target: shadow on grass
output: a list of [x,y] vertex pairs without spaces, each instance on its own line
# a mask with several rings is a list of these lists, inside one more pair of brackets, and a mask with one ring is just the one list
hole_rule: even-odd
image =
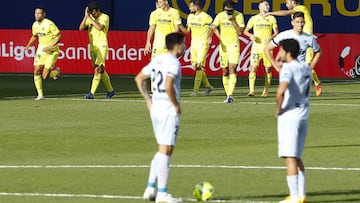
[[[319,203],[340,202],[360,202],[360,194],[360,190],[351,190],[349,191],[325,191],[311,192],[307,193],[307,195],[308,203]],[[287,196],[289,194],[274,194],[270,195],[257,195],[243,196],[221,197],[214,198],[213,200],[223,200],[228,201],[235,200],[233,201],[240,200],[257,200],[272,199],[281,200]],[[351,195],[359,195],[358,197],[351,197]],[[319,199],[321,198],[321,200],[311,200],[314,198]],[[347,196],[345,197],[340,197],[342,196]]]

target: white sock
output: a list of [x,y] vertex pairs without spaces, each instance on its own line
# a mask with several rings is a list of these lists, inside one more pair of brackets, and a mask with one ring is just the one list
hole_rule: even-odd
[[151,164],[149,176],[147,188],[150,189],[154,189],[154,191],[156,187],[157,175],[157,157],[159,153],[156,153],[153,158]]
[[165,154],[158,153],[157,158],[157,168],[158,186],[158,194],[161,196],[166,194],[167,192],[167,185],[169,176],[170,168],[169,169],[170,156],[169,156]]
[[306,192],[305,188],[306,184],[306,178],[305,171],[299,171],[298,176],[298,187],[299,195],[302,196],[306,196]]
[[293,175],[295,176],[287,176],[287,182],[290,192],[290,196],[293,198],[299,198],[298,181],[298,175]]

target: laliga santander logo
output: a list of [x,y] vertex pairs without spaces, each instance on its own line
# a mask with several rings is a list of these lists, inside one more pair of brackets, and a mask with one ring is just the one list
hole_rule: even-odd
[[348,57],[349,56],[351,52],[351,48],[350,46],[346,46],[342,51],[339,58],[339,64],[340,68],[345,75],[350,78],[353,78],[360,77],[360,54],[358,54],[355,58],[355,62],[354,67],[346,67],[345,63],[346,57]]
[[[243,37],[239,37],[240,43],[240,50],[241,52],[238,66],[236,70],[238,72],[242,71],[247,73],[250,69],[250,55],[251,51],[252,41],[247,39]],[[220,57],[219,53],[220,47],[220,42],[218,45],[212,44],[210,44],[210,46],[207,57],[208,65],[204,68],[209,68],[212,72],[216,72],[220,70],[221,70],[220,63]],[[190,46],[185,52],[184,56],[180,57],[180,59],[182,59],[184,63],[182,64],[188,64],[182,66],[183,69],[187,69],[186,68],[195,70],[193,66],[191,64],[191,55],[190,50]]]

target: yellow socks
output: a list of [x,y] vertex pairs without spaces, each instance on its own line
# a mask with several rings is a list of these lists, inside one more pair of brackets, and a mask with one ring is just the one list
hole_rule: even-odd
[[201,70],[202,76],[203,74],[202,81],[202,82],[206,88],[212,87],[211,86],[211,85],[209,81],[205,72],[206,71]]
[[203,77],[202,70],[196,70],[196,73],[194,83],[194,90],[192,90],[196,93],[199,91],[200,87]]
[[38,93],[38,96],[43,96],[42,81],[42,76],[40,75],[34,75],[34,83]]
[[107,90],[107,92],[110,92],[114,91],[110,81],[110,78],[106,71],[103,71],[105,72],[101,74],[101,78],[103,83]]
[[272,77],[272,73],[271,72],[269,73],[265,73],[265,90],[268,90],[270,88]]
[[227,96],[229,96],[228,91],[229,93],[229,76],[222,76],[222,79],[225,92]]
[[315,86],[317,86],[321,84],[321,83],[317,75],[315,70],[312,70],[312,76]]
[[101,73],[95,73],[93,79],[90,93],[94,95],[100,83],[102,75]]
[[229,77],[229,83],[228,96],[232,96],[236,86],[237,80],[237,75],[235,74],[230,74]]
[[249,75],[249,86],[250,92],[254,92],[255,90],[256,73],[257,72],[250,72]]

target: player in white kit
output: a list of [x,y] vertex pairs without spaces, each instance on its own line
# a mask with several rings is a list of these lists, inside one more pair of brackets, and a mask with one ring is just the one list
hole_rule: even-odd
[[280,71],[280,68],[273,55],[272,52],[279,44],[279,42],[285,39],[295,39],[299,42],[300,48],[299,54],[297,59],[302,62],[306,62],[306,51],[308,48],[312,48],[314,52],[313,59],[309,65],[313,69],[318,62],[321,56],[321,50],[319,45],[316,40],[315,36],[303,32],[305,21],[304,14],[301,12],[296,12],[293,16],[292,22],[293,29],[282,32],[275,37],[265,48],[265,53],[268,58],[271,62],[274,67],[277,71]]
[[287,181],[290,192],[290,196],[279,203],[301,203],[306,202],[305,185],[305,169],[301,158],[303,153],[308,126],[310,94],[311,78],[311,69],[307,63],[297,60],[300,48],[298,41],[294,39],[286,39],[279,42],[280,49],[279,54],[280,64],[281,68],[280,73],[279,85],[276,98],[276,116],[278,120],[278,143],[279,157],[284,158],[287,169]]
[[[156,57],[146,66],[142,70],[135,79],[138,89],[146,101],[151,116],[152,124],[158,147],[158,151],[153,158],[151,164],[147,188],[145,190],[143,198],[146,200],[154,200],[158,203],[171,203],[182,202],[182,200],[174,198],[167,192],[167,186],[170,168],[169,167],[170,159],[177,139],[180,121],[180,94],[181,72],[181,65],[178,58],[184,54],[185,50],[185,36],[179,33],[172,33],[166,36],[166,47],[169,51]],[[149,94],[146,81],[150,78],[154,82],[154,90],[151,98]],[[156,183],[157,185],[157,194],[156,191]]]

